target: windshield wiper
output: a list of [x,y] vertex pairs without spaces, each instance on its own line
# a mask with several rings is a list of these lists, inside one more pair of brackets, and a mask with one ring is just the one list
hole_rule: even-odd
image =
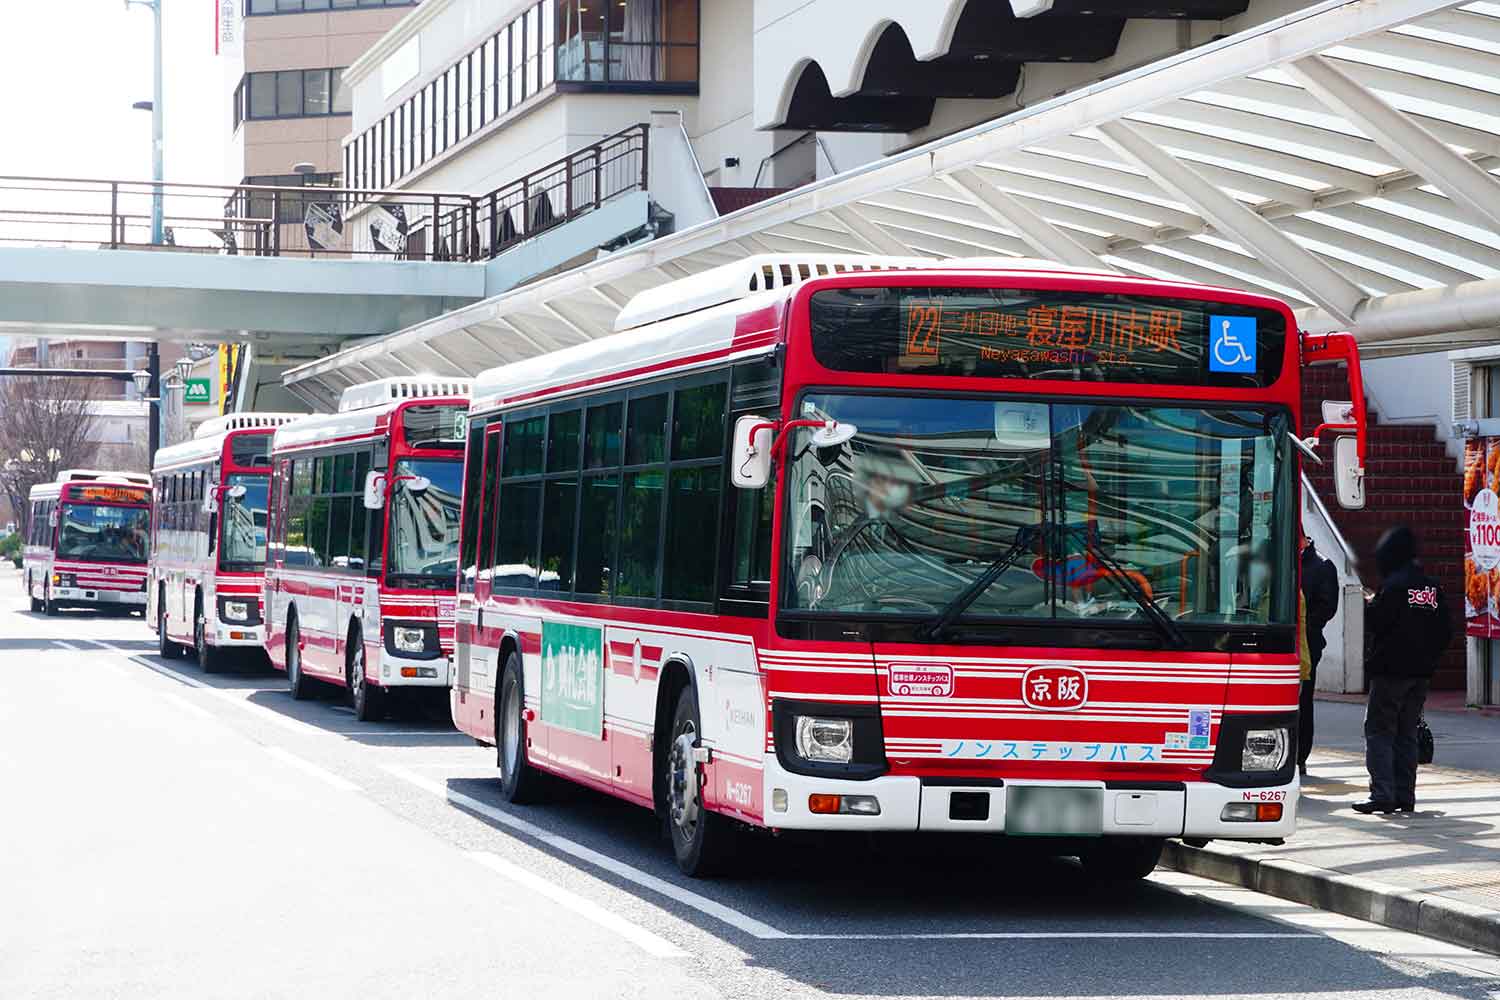
[[918,639],[929,641],[937,641],[967,609],[1007,571],[1029,547],[1033,536],[1033,529],[1026,527],[1020,530],[1012,544],[986,568],[984,572],[974,580],[942,608],[936,616],[918,627],[916,634]]
[[1065,533],[1080,536],[1086,551],[1108,575],[1118,582],[1127,595],[1131,597],[1161,636],[1173,647],[1180,649],[1187,645],[1187,639],[1175,622],[1158,607],[1140,585],[1138,581],[1127,572],[1095,542],[1086,529],[1064,528]]

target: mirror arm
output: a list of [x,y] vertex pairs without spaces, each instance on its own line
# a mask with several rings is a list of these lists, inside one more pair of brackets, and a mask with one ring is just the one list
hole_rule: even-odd
[[775,461],[780,462],[791,439],[791,431],[800,428],[827,428],[832,429],[836,422],[831,420],[798,419],[781,423],[766,421],[755,424],[749,428],[750,456],[754,456],[758,453],[754,443],[756,434],[765,429],[771,429],[776,435],[770,447],[771,454]]
[[1312,436],[1315,440],[1322,430],[1353,430],[1356,435],[1360,473],[1367,467],[1367,409],[1362,377],[1358,345],[1353,334],[1346,332],[1321,334],[1303,334],[1304,357],[1307,364],[1344,362],[1351,393],[1353,424],[1321,424]]

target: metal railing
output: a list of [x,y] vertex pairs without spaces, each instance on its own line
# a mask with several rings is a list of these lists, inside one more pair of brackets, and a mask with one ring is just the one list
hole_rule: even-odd
[[[328,186],[207,185],[90,179],[0,176],[0,245],[17,245],[161,250],[254,256],[371,257],[387,259],[473,261],[487,260],[533,237],[593,211],[618,196],[647,187],[647,125],[641,124],[612,135],[484,195],[357,189]],[[166,238],[160,247],[151,241],[152,201],[161,197]]]

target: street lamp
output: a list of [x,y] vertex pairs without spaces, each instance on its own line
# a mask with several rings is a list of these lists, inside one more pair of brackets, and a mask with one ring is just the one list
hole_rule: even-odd
[[163,178],[163,129],[162,6],[165,0],[124,0],[127,10],[134,4],[152,9],[154,22],[153,74],[153,98],[151,102],[138,102],[133,106],[143,110],[148,107],[152,114],[153,191],[152,204],[152,245],[160,245],[164,241],[162,184]]

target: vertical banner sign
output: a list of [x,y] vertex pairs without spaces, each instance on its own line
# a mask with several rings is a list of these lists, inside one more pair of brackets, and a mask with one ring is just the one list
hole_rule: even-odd
[[544,723],[602,739],[603,705],[603,668],[602,631],[599,627],[544,622],[542,633],[542,673],[541,718]]
[[235,38],[236,18],[236,0],[216,0],[216,14],[215,55],[219,54],[227,47],[233,44]]
[[1500,638],[1500,491],[1500,438],[1467,438],[1465,444],[1464,503],[1466,511],[1466,528],[1464,544],[1465,612],[1468,635],[1484,638]]

